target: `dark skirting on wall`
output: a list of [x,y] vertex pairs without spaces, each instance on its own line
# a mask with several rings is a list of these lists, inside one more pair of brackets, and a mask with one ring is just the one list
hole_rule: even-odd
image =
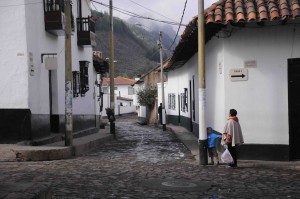
[[28,109],[0,109],[0,137],[3,139],[22,140],[27,139],[31,139],[31,111]]

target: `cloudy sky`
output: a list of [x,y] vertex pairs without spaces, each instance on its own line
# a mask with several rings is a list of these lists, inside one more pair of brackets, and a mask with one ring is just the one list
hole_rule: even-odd
[[[161,20],[175,22],[179,23],[181,18],[186,0],[113,0],[113,6],[124,10],[132,12],[132,13]],[[183,20],[183,24],[187,24],[193,17],[197,15],[198,11],[198,0],[187,0],[187,3]],[[128,19],[130,16],[121,13],[115,10],[113,15],[118,17],[122,19]],[[98,11],[104,11],[109,12],[109,9],[104,6],[100,5],[94,3]],[[209,6],[218,0],[204,0],[204,6],[205,8]],[[109,0],[95,0],[98,2],[109,5]],[[173,29],[177,29],[176,25]]]

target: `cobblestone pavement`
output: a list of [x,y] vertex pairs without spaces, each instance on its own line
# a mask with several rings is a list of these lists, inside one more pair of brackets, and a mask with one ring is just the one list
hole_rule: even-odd
[[138,125],[131,117],[124,118],[118,118],[116,125],[117,133],[117,140],[104,144],[98,149],[83,156],[65,160],[41,162],[0,162],[0,181],[12,184],[16,182],[21,183],[51,183],[53,198],[65,198],[69,199],[84,198],[99,198],[103,199],[118,198],[122,199],[139,198],[184,199],[213,198],[300,198],[300,177],[299,168],[263,166],[259,167],[243,164],[237,169],[226,169],[224,165],[216,166],[198,166],[188,150],[172,133],[163,131],[158,128]]

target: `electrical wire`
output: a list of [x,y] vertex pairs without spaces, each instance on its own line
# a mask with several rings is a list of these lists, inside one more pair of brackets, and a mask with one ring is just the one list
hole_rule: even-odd
[[[171,25],[175,25],[186,26],[186,25],[176,22],[174,22],[162,20],[154,19],[156,18],[147,17],[131,12],[127,10],[126,10],[116,7],[113,6],[113,10],[117,11],[123,14],[133,17],[145,19],[154,21],[167,24]],[[90,1],[93,2],[103,6],[109,8],[109,5],[93,0]]]
[[175,42],[177,38],[179,31],[180,30],[183,19],[184,16],[187,3],[187,0],[185,2],[185,3],[183,11],[181,18],[180,23],[178,27],[178,29],[175,37],[171,45],[168,49],[168,50],[172,50],[171,49]]
[[137,3],[132,0],[127,0],[147,10],[154,13],[159,15],[174,22],[176,22],[176,21],[170,18],[165,16],[160,13],[150,9],[144,6],[142,6],[142,5]]

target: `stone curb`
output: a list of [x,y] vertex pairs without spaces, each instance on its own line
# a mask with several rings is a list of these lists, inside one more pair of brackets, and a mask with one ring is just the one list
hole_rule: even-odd
[[64,146],[64,142],[62,141],[42,146],[30,146],[8,145],[0,145],[1,149],[0,152],[0,162],[15,161],[48,161],[55,160],[66,159],[86,153],[91,150],[96,148],[103,143],[114,139],[113,134],[103,133],[99,133],[91,135],[74,139],[72,147],[68,147]]

